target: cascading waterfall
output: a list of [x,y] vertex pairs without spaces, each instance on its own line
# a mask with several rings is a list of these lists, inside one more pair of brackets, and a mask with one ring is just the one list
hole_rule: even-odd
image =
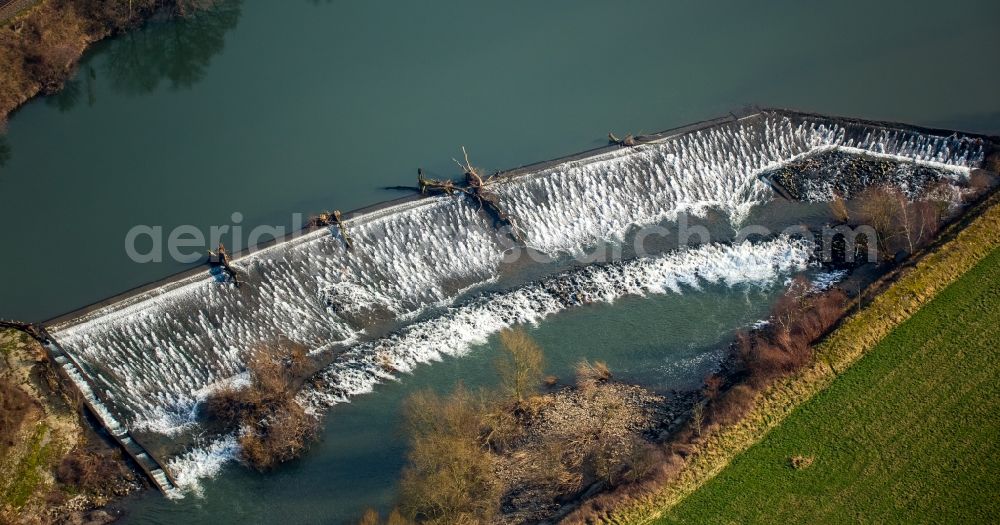
[[[758,244],[718,245],[572,271],[504,292],[483,295],[463,305],[452,305],[460,294],[497,279],[511,241],[465,198],[437,197],[401,204],[347,221],[355,246],[349,253],[335,230],[320,230],[234,260],[253,285],[237,288],[205,272],[100,308],[49,330],[95,387],[95,403],[128,430],[167,434],[192,431],[194,407],[213,387],[244,372],[243,352],[263,342],[285,337],[319,352],[338,351],[316,387],[302,393],[300,398],[318,409],[340,401],[419,363],[462,352],[504,326],[533,321],[573,305],[593,301],[611,301],[626,294],[680,291],[678,283],[697,286],[697,282],[762,283],[806,266],[808,250],[786,237]],[[831,150],[878,155],[940,167],[961,175],[983,158],[982,144],[961,136],[928,136],[914,131],[790,114],[763,113],[650,142],[564,163],[500,182],[495,188],[501,207],[511,214],[529,246],[548,255],[576,254],[598,242],[621,240],[630,228],[673,219],[682,211],[719,210],[736,223],[772,195],[757,175],[810,155]],[[442,315],[414,322],[387,336],[367,332],[374,319],[412,320],[431,307],[446,309]],[[171,469],[184,480],[206,471],[203,449],[173,459]],[[211,450],[233,452],[230,438],[213,443]]]

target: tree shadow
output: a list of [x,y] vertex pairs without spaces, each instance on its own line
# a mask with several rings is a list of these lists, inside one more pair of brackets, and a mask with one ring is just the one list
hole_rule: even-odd
[[10,159],[12,155],[10,146],[5,135],[0,134],[0,167],[5,166]]
[[126,33],[109,46],[105,71],[109,77],[112,88],[121,93],[130,94],[145,94],[157,89],[164,80],[168,81],[170,89],[177,90],[190,88],[204,77],[213,56],[222,51],[225,43],[225,34],[237,25],[240,17],[242,0],[221,0],[206,8],[181,16],[165,19],[161,18],[152,21],[143,29]]
[[48,106],[56,108],[61,112],[66,112],[72,110],[80,101],[85,92],[88,106],[93,106],[96,101],[96,90],[95,86],[96,78],[96,70],[90,65],[84,67],[83,72],[80,77],[66,81],[60,91],[52,95],[45,97],[45,102]]

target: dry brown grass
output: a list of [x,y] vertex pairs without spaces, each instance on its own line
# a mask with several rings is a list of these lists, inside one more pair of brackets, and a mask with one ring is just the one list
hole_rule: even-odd
[[584,359],[577,364],[575,369],[576,373],[576,381],[577,387],[583,390],[588,390],[600,383],[609,381],[612,377],[610,370],[606,363],[601,361],[596,361],[592,363],[588,360]]
[[809,468],[813,463],[816,457],[810,456],[795,455],[789,458],[789,463],[792,468],[796,470],[803,470]]

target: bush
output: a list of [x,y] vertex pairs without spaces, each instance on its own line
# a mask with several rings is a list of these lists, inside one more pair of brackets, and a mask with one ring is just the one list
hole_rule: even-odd
[[833,198],[830,202],[829,205],[831,212],[836,220],[842,223],[847,223],[849,219],[849,215],[848,208],[845,201],[842,196],[838,194],[834,194]]
[[971,191],[970,198],[977,198],[991,189],[995,183],[995,178],[985,171],[983,170],[973,170],[970,176],[968,186]]
[[589,389],[595,386],[599,383],[606,382],[612,378],[612,374],[605,362],[599,361],[592,363],[585,359],[576,364],[576,380],[578,388],[585,390]]
[[749,385],[743,384],[735,386],[727,391],[724,395],[711,405],[710,416],[710,423],[724,426],[732,424],[740,420],[752,407],[757,395],[757,391]]
[[58,482],[71,488],[73,492],[79,492],[106,497],[115,495],[115,481],[123,479],[131,479],[132,475],[124,465],[119,453],[110,451],[98,451],[76,447],[66,455],[55,469],[55,477]]
[[[380,519],[380,514],[375,510],[370,508],[365,511],[362,518],[359,522],[359,525],[379,525],[383,523]],[[388,516],[384,524],[387,525],[411,525],[412,523],[402,515],[398,509],[393,509]]]
[[279,464],[296,458],[304,452],[318,431],[318,422],[316,418],[306,413],[302,407],[292,399],[288,399],[267,408],[265,417],[252,425],[246,419],[239,440],[242,451],[242,458],[255,469],[262,471],[271,470]]
[[480,442],[482,397],[474,395],[459,385],[450,396],[442,397],[431,391],[416,392],[407,402],[405,410],[406,422],[411,438],[411,447],[408,457],[408,464],[403,473],[400,486],[402,509],[407,516],[423,523],[469,524],[489,521],[499,509],[500,485],[495,475],[493,454]]
[[995,151],[989,155],[988,155],[984,162],[984,167],[994,173],[1000,174],[1000,151]]
[[738,333],[733,347],[738,365],[748,375],[747,383],[757,387],[765,385],[774,379],[790,373],[809,363],[814,358],[811,345],[830,330],[841,317],[849,299],[841,289],[831,289],[819,294],[809,291],[809,282],[797,277],[784,295],[777,300],[772,310],[771,323],[767,327],[751,332]]
[[496,367],[500,376],[503,388],[508,395],[518,402],[523,401],[525,397],[536,391],[542,382],[542,373],[544,362],[542,351],[535,341],[530,337],[523,328],[517,329],[506,329],[500,332],[500,339],[503,353],[496,363]]
[[213,392],[204,402],[203,410],[206,415],[229,426],[239,426],[240,432],[241,458],[252,468],[262,471],[269,470],[300,455],[318,433],[318,420],[307,412],[294,398],[296,386],[309,367],[306,350],[299,345],[284,342],[274,346],[253,351],[248,360],[249,386],[242,388],[226,385]]
[[959,200],[953,187],[945,182],[926,187],[918,199],[911,201],[895,186],[874,186],[866,189],[859,195],[859,219],[861,223],[871,226],[877,234],[879,251],[886,260],[899,250],[904,250],[911,254],[928,243],[939,230],[948,213]]

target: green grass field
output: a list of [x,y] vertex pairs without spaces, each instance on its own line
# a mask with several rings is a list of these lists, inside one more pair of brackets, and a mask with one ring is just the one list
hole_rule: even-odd
[[[845,522],[948,523],[1000,523],[1000,250],[996,250],[905,322],[820,393],[802,405],[760,442],[738,456],[717,476],[667,512],[657,523],[841,523]],[[790,465],[791,456],[814,456],[812,466],[797,470]]]

